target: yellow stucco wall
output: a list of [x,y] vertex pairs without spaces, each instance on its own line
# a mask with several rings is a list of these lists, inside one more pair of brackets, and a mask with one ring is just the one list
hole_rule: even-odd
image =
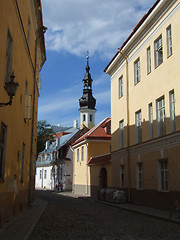
[[[36,84],[34,92],[35,49],[35,33],[38,24],[34,25],[35,17],[35,13],[31,12],[32,7],[29,0],[21,1],[17,1],[17,6],[15,0],[11,1],[1,0],[0,17],[0,27],[1,31],[0,44],[0,102],[9,102],[9,97],[4,88],[5,77],[6,73],[6,55],[8,31],[9,31],[13,40],[12,71],[14,71],[15,79],[19,84],[15,97],[13,99],[12,106],[8,106],[0,107],[0,124],[3,123],[7,126],[7,131],[5,153],[4,180],[0,179],[0,213],[2,221],[7,220],[21,208],[27,205],[29,196],[29,181],[30,169],[31,167],[32,181],[32,190],[34,187],[34,178],[36,154],[36,141],[37,109],[39,92],[38,94],[38,87]],[[35,98],[34,109],[34,132],[33,145],[31,145],[32,135],[32,119],[33,115],[31,110],[31,119],[25,119],[25,91],[26,81],[28,86],[28,95],[32,96],[31,107],[33,104],[33,97]],[[25,144],[24,167],[23,173],[24,177],[23,182],[21,182],[21,175],[23,143]],[[27,42],[28,22],[28,17],[31,23],[30,28],[30,47],[28,48]],[[38,64],[42,65],[44,60],[38,55]],[[32,164],[30,167],[31,152],[32,154]],[[20,16],[17,14],[19,9]]]
[[[79,145],[74,147],[74,157],[73,178],[73,184],[76,185],[85,186],[81,192],[81,194],[84,194],[91,195],[90,188],[92,185],[98,186],[99,184],[99,180],[98,175],[99,177],[100,170],[103,165],[99,165],[95,167],[95,171],[93,171],[93,177],[92,174],[91,175],[92,171],[90,173],[90,168],[87,164],[88,160],[92,157],[98,156],[103,154],[110,153],[110,141],[106,141],[102,142],[98,141],[88,141],[88,142],[80,144]],[[111,175],[110,170],[108,170],[108,184],[111,184]],[[82,145],[84,148],[84,161],[81,160],[82,149]],[[79,161],[77,161],[77,149],[79,149]],[[105,166],[110,169],[110,165]],[[91,179],[94,179],[93,183],[91,183]],[[93,168],[94,170],[94,166],[92,166]],[[96,172],[99,171],[99,173]]]
[[[148,120],[149,122],[148,104],[152,102],[153,110],[153,117],[154,123],[153,128],[154,132],[154,136],[157,136],[156,121],[156,100],[164,95],[165,101],[166,129],[166,134],[170,133],[170,128],[169,119],[170,115],[169,100],[169,91],[174,89],[175,99],[175,112],[177,117],[176,126],[176,131],[180,130],[180,123],[179,119],[180,111],[180,95],[178,90],[180,86],[179,77],[180,73],[179,62],[180,47],[179,42],[180,35],[179,26],[179,18],[180,14],[179,1],[176,2],[151,29],[147,28],[147,34],[141,38],[141,39],[134,49],[127,55],[128,59],[129,77],[129,109],[130,141],[130,145],[134,145],[136,143],[135,134],[135,112],[141,109],[143,130],[142,131],[142,140],[145,141],[149,140],[149,129]],[[112,122],[111,126],[112,132],[112,151],[119,150],[119,121],[124,120],[125,130],[127,125],[127,106],[126,104],[127,96],[126,92],[127,90],[126,86],[127,82],[126,69],[125,60],[116,70],[115,70],[111,76],[111,108]],[[163,63],[155,68],[154,61],[154,42],[162,33],[163,49]],[[167,58],[167,51],[166,28],[171,24],[172,34],[172,55]],[[134,86],[134,63],[138,57],[140,60],[140,82]],[[150,45],[151,49],[151,73],[147,74],[147,49]],[[119,85],[118,80],[123,74],[123,97],[119,98],[118,95]],[[124,141],[126,144],[126,130],[125,133]]]

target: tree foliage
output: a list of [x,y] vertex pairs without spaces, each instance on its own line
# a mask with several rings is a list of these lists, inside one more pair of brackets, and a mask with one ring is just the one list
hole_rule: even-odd
[[38,154],[45,149],[45,145],[47,140],[49,140],[51,143],[54,139],[54,135],[55,133],[53,131],[52,127],[49,123],[48,124],[46,120],[40,120],[42,121],[38,121],[37,128],[37,154]]

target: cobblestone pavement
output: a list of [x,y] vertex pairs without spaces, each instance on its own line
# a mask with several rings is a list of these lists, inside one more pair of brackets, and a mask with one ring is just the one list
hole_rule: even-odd
[[66,240],[70,239],[87,240],[161,240],[180,240],[180,226],[176,224],[130,212],[101,204],[90,200],[86,200],[78,198],[74,198],[62,196],[61,193],[46,192],[38,192],[38,197],[42,198],[48,202],[47,207],[31,235],[29,240],[52,240],[56,239]]

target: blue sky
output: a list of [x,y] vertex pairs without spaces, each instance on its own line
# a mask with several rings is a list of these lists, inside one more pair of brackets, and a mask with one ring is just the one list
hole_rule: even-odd
[[89,59],[90,71],[93,81],[93,95],[96,99],[96,125],[106,117],[110,117],[111,113],[110,106],[110,77],[104,73],[104,69],[111,59],[139,21],[152,5],[154,4],[155,0],[110,0],[42,0],[43,14],[43,18],[44,24],[48,29],[45,36],[47,60],[41,72],[42,78],[42,88],[40,91],[38,116],[38,120],[44,120],[53,125],[61,124],[63,126],[73,126],[73,121],[77,119],[79,123],[79,99],[82,95],[83,89],[83,85],[82,81],[85,73],[86,59],[86,52],[89,51]]

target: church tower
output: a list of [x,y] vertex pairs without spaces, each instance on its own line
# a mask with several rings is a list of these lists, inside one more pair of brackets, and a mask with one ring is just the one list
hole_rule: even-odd
[[80,128],[82,129],[84,125],[88,128],[90,129],[95,126],[95,116],[96,108],[95,110],[96,100],[92,94],[92,83],[93,81],[89,72],[90,68],[89,65],[89,61],[88,50],[87,53],[87,59],[86,72],[83,81],[84,88],[83,89],[83,95],[79,100],[80,110],[79,108],[80,116]]

